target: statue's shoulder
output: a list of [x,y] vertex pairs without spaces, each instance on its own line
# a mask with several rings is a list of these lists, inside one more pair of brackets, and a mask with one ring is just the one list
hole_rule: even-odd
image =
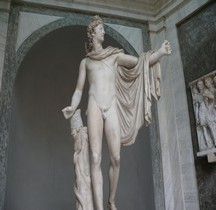
[[81,60],[81,64],[85,64],[87,59],[86,57]]
[[85,69],[86,63],[86,58],[83,58],[80,63],[80,68]]
[[123,53],[124,51],[124,50],[116,47],[108,46],[105,50],[108,52],[110,52],[110,54],[114,54]]
[[83,57],[85,58],[82,58],[81,62],[86,62],[87,57]]

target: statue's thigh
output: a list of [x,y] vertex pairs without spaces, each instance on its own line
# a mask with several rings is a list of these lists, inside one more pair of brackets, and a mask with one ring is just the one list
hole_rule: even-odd
[[105,122],[105,131],[108,147],[112,156],[112,154],[117,155],[120,151],[120,126],[118,116],[115,108],[109,110],[109,115],[108,113],[107,118]]
[[97,105],[95,101],[90,99],[92,101],[89,101],[88,105],[87,120],[87,124],[89,140],[90,146],[92,150],[95,150],[100,151],[101,149],[102,142],[103,128],[103,120],[101,114],[101,112]]

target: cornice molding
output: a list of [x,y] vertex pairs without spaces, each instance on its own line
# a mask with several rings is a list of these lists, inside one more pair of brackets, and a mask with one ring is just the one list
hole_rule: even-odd
[[0,12],[9,12],[10,10],[10,8],[11,0],[1,0],[0,3]]
[[[104,1],[100,0],[94,0],[90,2],[86,0],[13,0],[13,2],[23,4],[28,4],[39,7],[42,6],[47,8],[51,8],[70,11],[79,12],[86,12],[84,13],[95,15],[95,14],[102,15],[106,17],[112,17],[121,18],[125,20],[131,20],[141,22],[147,22],[151,25],[157,25],[157,29],[149,30],[156,32],[160,31],[164,27],[163,23],[165,19],[174,13],[182,7],[193,0],[163,0],[163,5],[160,1],[154,0],[153,2],[149,0],[143,1],[144,2],[134,0],[133,2],[128,0],[124,2],[132,2],[129,4],[138,3],[143,5],[147,8],[141,12],[132,8],[127,7],[123,7],[122,4],[120,6],[120,1],[115,1],[113,0],[109,1],[109,4]],[[148,7],[152,7],[153,3],[157,5],[161,4],[161,7],[156,10],[152,11],[152,9],[148,9]],[[161,28],[161,21],[163,26]]]

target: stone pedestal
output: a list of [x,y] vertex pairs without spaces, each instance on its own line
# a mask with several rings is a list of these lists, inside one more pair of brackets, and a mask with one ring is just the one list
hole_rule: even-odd
[[88,140],[87,127],[83,127],[80,110],[77,110],[70,121],[71,127],[71,133],[73,137],[74,143],[74,159],[75,179],[74,190],[76,197],[76,210],[93,210],[93,200],[91,184],[90,168],[89,155],[89,145]]

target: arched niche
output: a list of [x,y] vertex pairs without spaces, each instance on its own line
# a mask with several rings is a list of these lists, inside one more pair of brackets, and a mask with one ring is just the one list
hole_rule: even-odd
[[[24,210],[36,205],[40,209],[60,209],[58,208],[70,209],[75,203],[73,192],[73,167],[72,163],[73,153],[73,147],[68,124],[63,118],[60,110],[70,102],[70,98],[75,88],[79,63],[84,54],[84,44],[83,39],[85,35],[85,27],[88,23],[87,18],[65,18],[49,24],[41,28],[32,34],[22,45],[15,54],[15,43],[11,41],[9,49],[10,55],[6,56],[6,64],[4,75],[5,80],[2,86],[2,92],[1,99],[2,103],[1,110],[2,116],[0,121],[5,122],[1,126],[4,131],[4,136],[1,136],[6,145],[9,141],[8,155],[4,157],[6,166],[8,156],[7,187],[6,191],[5,210],[13,209],[13,205],[18,209]],[[122,166],[117,201],[120,208],[126,209],[142,209],[145,207],[149,209],[155,209],[154,198],[154,192],[152,168],[152,155],[150,141],[150,134],[149,129],[141,129],[137,142],[134,146],[122,150]],[[106,26],[107,35],[105,44],[123,48],[130,54],[137,55],[132,46],[119,34],[108,26]],[[106,202],[108,191],[106,178],[108,167],[108,154],[104,146],[104,161],[103,165],[104,177],[104,201]],[[81,108],[85,110],[87,99],[87,92],[85,91]],[[13,40],[15,35],[11,34],[8,39]],[[10,27],[11,31],[15,25],[11,25]]]

